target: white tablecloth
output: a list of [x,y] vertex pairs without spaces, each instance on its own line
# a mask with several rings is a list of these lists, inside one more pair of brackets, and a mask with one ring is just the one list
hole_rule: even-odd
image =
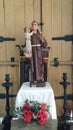
[[30,83],[28,82],[24,82],[18,92],[17,97],[16,95],[16,100],[15,107],[20,106],[22,106],[24,103],[26,99],[31,100],[38,101],[40,103],[44,102],[45,103],[50,106],[50,110],[51,118],[53,119],[57,119],[56,106],[54,97],[54,93],[52,88],[50,84],[47,82],[46,81],[46,86],[44,87],[30,87]]

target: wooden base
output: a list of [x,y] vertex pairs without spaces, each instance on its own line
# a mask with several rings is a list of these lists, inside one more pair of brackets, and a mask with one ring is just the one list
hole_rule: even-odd
[[46,86],[46,82],[44,81],[36,81],[34,82],[30,82],[30,87],[45,87]]

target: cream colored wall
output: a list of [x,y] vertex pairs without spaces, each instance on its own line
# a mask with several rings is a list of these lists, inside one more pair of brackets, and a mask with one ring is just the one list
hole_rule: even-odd
[[[5,90],[2,86],[1,83],[5,82],[4,81],[5,75],[6,73],[10,74],[11,83],[12,82],[14,83],[11,89],[10,90],[11,93],[17,93],[18,90],[20,86],[19,83],[20,83],[19,78],[19,51],[17,47],[16,49],[16,44],[24,44],[24,27],[26,26],[30,26],[33,19],[34,20],[35,19],[39,21],[40,23],[40,0],[0,0],[0,36],[11,37],[15,37],[17,41],[13,42],[6,42],[0,43],[0,88],[0,92],[5,92]],[[61,80],[62,82],[62,73],[66,72],[68,75],[68,81],[71,81],[72,83],[72,66],[70,65],[66,65],[66,62],[70,63],[69,61],[73,60],[72,59],[72,42],[58,41],[52,41],[52,37],[58,36],[62,36],[68,34],[72,34],[72,4],[73,6],[72,0],[42,0],[42,5],[43,13],[42,11],[43,16],[43,20],[44,24],[43,29],[43,34],[47,40],[48,41],[48,45],[51,47],[49,59],[48,76],[48,80],[52,86],[55,94],[56,96],[63,95],[63,88],[59,83]],[[63,101],[59,100],[56,101],[58,115],[62,114],[63,113],[62,104],[63,106]],[[61,63],[62,62],[64,61],[64,65],[60,65],[59,67],[55,67],[52,65],[55,57],[58,57]],[[5,110],[5,100],[0,100],[1,107],[0,108],[1,114],[4,114]],[[15,57],[16,65],[15,67],[10,66],[10,61],[9,63],[11,57]],[[69,92],[67,93],[72,93],[72,85],[70,85],[67,90]],[[68,108],[71,109],[71,103],[69,100],[68,104]],[[15,99],[11,99],[11,104],[14,104],[15,103]],[[14,105],[11,105],[12,108],[12,110]],[[3,63],[3,65],[1,65],[2,61]],[[5,64],[8,62],[8,65]]]
[[[59,83],[61,80],[62,82],[62,73],[66,72],[68,76],[68,81],[72,82],[72,66],[70,65],[66,65],[66,62],[68,62],[72,60],[72,42],[70,41],[71,42],[59,41],[52,41],[51,44],[52,50],[51,48],[50,57],[50,61],[51,61],[55,58],[53,57],[58,57],[60,62],[63,62],[64,60],[64,64],[59,66],[60,67],[54,67],[51,65],[50,64],[49,71],[49,80],[51,83],[53,87],[55,95],[60,96],[58,95],[63,95],[63,88]],[[52,27],[51,32],[52,32],[51,36],[63,36],[68,34],[72,34],[72,0],[55,0],[57,1],[52,0],[52,15],[51,17],[52,21],[51,25]],[[64,101],[58,100],[56,102],[57,106],[57,110],[58,114],[64,113],[63,112],[63,108],[62,110],[63,102]],[[67,93],[72,93],[72,83],[67,89]],[[70,112],[71,107],[72,107],[70,103],[70,101],[68,101],[68,108]]]

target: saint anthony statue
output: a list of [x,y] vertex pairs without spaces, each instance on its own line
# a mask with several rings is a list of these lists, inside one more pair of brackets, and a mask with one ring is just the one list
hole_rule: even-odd
[[42,48],[47,48],[47,43],[45,39],[42,35],[42,33],[40,33],[39,29],[39,25],[37,21],[33,21],[32,24],[31,29],[31,33],[33,30],[33,33],[31,37],[32,52],[31,63],[31,82],[36,82],[37,80],[37,82],[45,80],[43,78],[43,53]]

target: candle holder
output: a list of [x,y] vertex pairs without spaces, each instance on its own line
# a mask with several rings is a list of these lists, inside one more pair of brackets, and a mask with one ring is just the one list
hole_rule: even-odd
[[68,119],[70,119],[69,115],[67,113],[67,93],[66,95],[67,86],[70,85],[70,82],[67,82],[67,73],[63,73],[63,82],[61,82],[59,83],[63,86],[64,90],[64,102],[63,106],[64,112],[61,118],[65,120]]
[[10,115],[10,111],[9,98],[9,88],[14,84],[8,81],[10,80],[9,74],[6,74],[5,79],[6,82],[2,83],[2,86],[5,87],[6,91],[6,115],[3,120],[2,123],[3,124],[4,124],[3,130],[10,130],[11,126],[11,122],[12,116]]

